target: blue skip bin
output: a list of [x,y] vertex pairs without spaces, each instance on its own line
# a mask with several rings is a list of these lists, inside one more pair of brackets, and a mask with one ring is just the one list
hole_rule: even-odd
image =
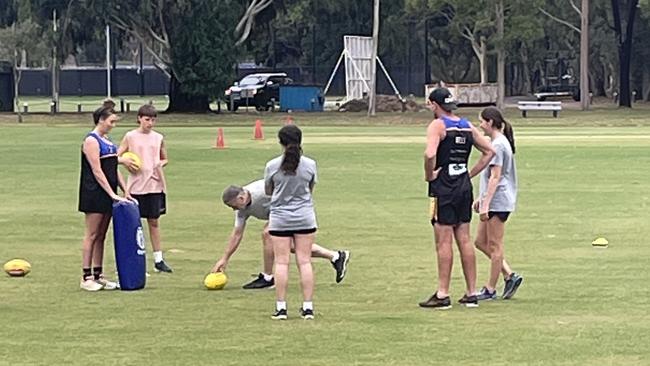
[[140,214],[138,206],[134,203],[128,202],[119,202],[113,204],[113,222],[115,257],[120,286],[121,290],[138,290],[145,287],[146,279],[146,273],[145,242],[140,219]]
[[299,85],[290,84],[280,86],[280,111],[284,112],[291,111],[322,112],[324,108],[324,97],[322,93],[321,87],[317,86]]

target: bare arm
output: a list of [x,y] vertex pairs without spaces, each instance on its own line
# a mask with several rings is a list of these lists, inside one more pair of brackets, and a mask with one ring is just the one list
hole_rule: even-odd
[[118,149],[117,156],[118,154],[118,163],[124,165],[130,173],[135,174],[139,168],[131,158],[125,157],[121,157],[125,152],[130,151],[127,136],[125,135],[122,140]]
[[490,204],[493,198],[498,186],[501,177],[502,171],[502,167],[498,165],[493,165],[489,167],[490,171],[490,177],[488,181],[487,190],[479,206],[480,208],[481,220],[483,221],[487,220],[487,214],[489,210]]
[[126,200],[115,193],[109,183],[101,168],[99,144],[95,138],[87,137],[83,144],[82,150],[88,161],[95,179],[102,188],[108,194],[111,199],[121,201]]
[[240,227],[235,227],[232,232],[229,238],[227,247],[224,253],[214,266],[211,272],[223,272],[227,266],[231,256],[235,253],[239,246],[243,237],[245,226],[245,222],[244,225]]
[[160,154],[160,165],[161,167],[165,167],[168,163],[168,157],[165,144],[163,139],[163,141],[161,141]]
[[474,146],[483,154],[480,158],[476,163],[470,170],[469,175],[470,179],[477,175],[487,166],[494,156],[495,152],[490,143],[488,139],[481,134],[477,128],[472,125],[472,133],[474,142]]
[[435,171],[436,161],[436,155],[437,151],[443,131],[443,125],[438,120],[434,120],[427,128],[427,142],[424,155],[424,172],[426,181],[436,180],[439,169]]

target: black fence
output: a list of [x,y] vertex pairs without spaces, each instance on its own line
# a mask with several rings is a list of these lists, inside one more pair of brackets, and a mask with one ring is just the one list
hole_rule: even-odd
[[10,64],[2,62],[0,62],[0,112],[9,112],[13,111],[14,93],[13,74],[13,70]]
[[[123,95],[168,95],[169,79],[163,72],[154,67],[146,67],[141,71],[135,68],[119,68],[111,70],[111,94],[116,96]],[[102,96],[107,94],[106,85],[106,69],[97,67],[66,68],[59,71],[59,96]],[[325,88],[334,67],[323,67],[279,66],[275,68],[242,68],[237,70],[237,81],[247,74],[269,72],[284,72],[297,83],[320,85]],[[411,94],[418,96],[424,96],[425,65],[397,66],[386,65],[386,69],[400,93],[404,96]],[[48,96],[52,95],[51,69],[23,69],[19,87],[19,95],[26,96]],[[342,63],[332,81],[328,95],[346,95],[345,79],[345,69]],[[378,77],[377,92],[381,94],[394,94],[393,89],[380,67],[377,68]]]
[[[123,68],[111,69],[111,95],[168,95],[169,79],[162,71],[154,67],[145,67],[142,71],[135,68]],[[105,68],[67,68],[59,70],[59,96],[102,96],[107,95],[107,77]],[[52,92],[51,69],[23,69],[19,85],[19,95],[26,96],[50,96]]]

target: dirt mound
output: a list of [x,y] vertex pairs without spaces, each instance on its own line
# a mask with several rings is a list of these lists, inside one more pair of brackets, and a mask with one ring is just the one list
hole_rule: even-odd
[[[424,108],[422,106],[418,105],[413,98],[410,97],[401,101],[396,95],[377,95],[377,101],[376,112],[395,112],[418,111]],[[352,100],[340,106],[338,111],[347,112],[359,112],[368,110],[368,97],[361,99]]]

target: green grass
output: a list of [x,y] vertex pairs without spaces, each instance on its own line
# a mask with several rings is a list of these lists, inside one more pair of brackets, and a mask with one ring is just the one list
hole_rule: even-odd
[[[227,184],[247,182],[262,177],[264,163],[281,152],[274,136],[285,115],[273,114],[228,116],[162,115],[158,129],[165,134],[171,162],[167,169],[169,211],[161,225],[167,256],[176,273],[169,275],[152,274],[144,291],[87,293],[78,290],[83,216],[76,212],[80,142],[89,127],[89,115],[31,116],[20,126],[12,116],[0,115],[0,262],[19,256],[32,262],[33,272],[23,279],[0,276],[0,365],[180,364],[193,365],[429,365],[478,364],[515,365],[644,365],[650,357],[650,322],[647,296],[649,244],[648,209],[650,205],[650,125],[647,108],[633,111],[603,110],[587,113],[568,111],[559,119],[542,117],[523,120],[510,113],[518,139],[519,207],[507,225],[506,257],[526,279],[514,300],[482,304],[477,310],[455,306],[445,313],[419,309],[416,304],[434,291],[436,268],[422,170],[425,114],[387,114],[371,120],[360,114],[301,114],[293,116],[304,129],[304,151],[320,164],[315,199],[319,225],[318,242],[328,247],[352,250],[348,277],[337,286],[330,264],[315,259],[317,319],[306,323],[297,316],[300,300],[297,271],[291,267],[289,300],[290,321],[272,322],[269,317],[274,304],[274,291],[246,292],[240,289],[261,266],[260,222],[252,219],[243,242],[228,267],[229,283],[223,291],[204,291],[201,279],[222,253],[234,220],[232,211],[220,203],[220,193]],[[459,263],[455,257],[451,296],[460,299],[464,287]],[[264,118],[266,141],[252,141],[254,118]],[[217,126],[225,128],[227,150],[212,150]],[[487,281],[488,261],[478,255],[479,285]],[[116,141],[133,125],[130,115],[111,134]],[[105,266],[113,273],[112,234],[108,235]],[[608,249],[594,249],[589,243],[600,235],[611,241]],[[462,110],[472,117],[478,110]]]

